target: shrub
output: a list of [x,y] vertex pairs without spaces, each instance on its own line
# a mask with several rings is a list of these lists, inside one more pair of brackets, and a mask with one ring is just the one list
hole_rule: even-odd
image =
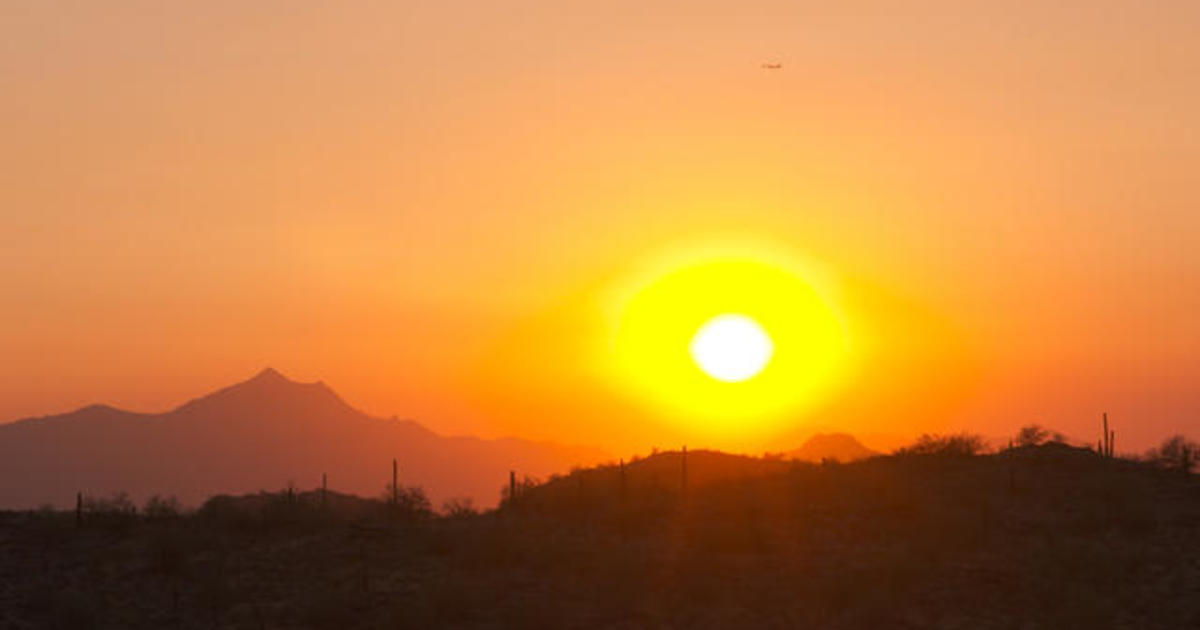
[[1038,446],[1046,442],[1050,437],[1049,431],[1041,426],[1036,424],[1031,424],[1021,428],[1018,432],[1015,441],[1016,446],[1021,447]]
[[[502,487],[501,492],[501,505],[510,504],[513,502],[514,498],[519,499],[538,486],[541,482],[536,478],[528,476],[516,480],[514,489],[509,483]],[[572,467],[572,475],[581,474],[579,467]],[[511,495],[515,489],[515,497]]]
[[152,540],[149,549],[149,565],[153,571],[165,576],[176,577],[183,571],[188,555],[187,545],[181,536],[174,532],[166,531],[157,534]]
[[974,456],[986,450],[986,442],[980,435],[965,433],[950,435],[922,434],[913,444],[901,448],[896,451],[896,455],[927,455],[950,456]]
[[143,514],[147,519],[156,520],[168,519],[178,517],[181,512],[181,506],[177,497],[173,496],[164,497],[160,495],[152,495],[146,502],[143,508]]
[[1195,466],[1197,457],[1200,453],[1200,445],[1187,439],[1182,435],[1177,434],[1165,439],[1158,447],[1150,449],[1146,454],[1145,459],[1150,462],[1164,469],[1178,471],[1184,473],[1190,473]]
[[451,518],[464,518],[476,515],[477,511],[471,498],[467,497],[458,497],[448,499],[442,503],[442,513]]
[[121,518],[130,517],[136,514],[136,507],[126,492],[116,492],[107,497],[98,497],[86,496],[83,500],[83,511],[90,516],[108,518]]
[[137,509],[127,493],[123,492],[117,492],[105,497],[97,497],[85,496],[81,504],[85,522],[93,523],[122,535],[126,533],[136,520]]
[[423,519],[433,515],[432,504],[422,487],[416,486],[401,486],[397,491],[393,493],[393,485],[388,483],[382,497],[391,512],[403,518],[413,520]]

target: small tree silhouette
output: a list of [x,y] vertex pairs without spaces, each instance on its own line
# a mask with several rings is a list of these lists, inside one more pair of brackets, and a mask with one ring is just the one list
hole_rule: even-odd
[[416,486],[401,486],[397,488],[389,483],[385,488],[382,498],[395,515],[406,520],[418,520],[433,515],[432,505],[423,488]]
[[1188,440],[1185,436],[1177,434],[1164,440],[1158,447],[1150,449],[1145,456],[1147,460],[1165,469],[1178,471],[1188,475],[1195,467],[1197,458],[1200,453],[1200,444]]
[[148,498],[142,510],[143,514],[147,519],[154,520],[163,520],[177,517],[182,512],[180,501],[174,496],[164,497],[156,494]]
[[923,434],[912,444],[898,449],[895,453],[899,455],[927,455],[950,456],[973,456],[986,450],[986,442],[980,435],[965,433],[950,435]]
[[1018,447],[1023,447],[1038,446],[1046,442],[1050,437],[1050,431],[1037,424],[1031,424],[1021,428],[1017,434],[1015,442]]
[[474,505],[473,500],[469,497],[456,497],[445,500],[442,505],[442,513],[446,516],[452,518],[464,518],[477,514],[477,510]]

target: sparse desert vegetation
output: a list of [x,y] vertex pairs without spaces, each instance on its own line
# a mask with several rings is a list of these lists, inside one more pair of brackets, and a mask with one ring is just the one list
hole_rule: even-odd
[[0,626],[18,628],[213,628],[644,627],[1013,628],[1182,628],[1200,625],[1200,482],[1186,471],[1192,447],[1186,439],[1169,440],[1141,461],[1109,457],[1044,437],[984,455],[980,439],[961,436],[926,436],[894,454],[844,464],[735,456],[710,451],[664,452],[634,461],[583,469],[542,482],[513,477],[499,509],[479,513],[467,500],[452,500],[435,514],[419,488],[388,489],[378,500],[319,490],[214,497],[197,510],[183,513],[169,498],[156,497],[135,513],[125,497],[81,501],[80,512],[7,512],[0,520]]

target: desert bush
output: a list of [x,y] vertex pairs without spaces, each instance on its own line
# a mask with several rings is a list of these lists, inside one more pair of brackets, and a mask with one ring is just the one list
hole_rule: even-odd
[[452,518],[463,518],[473,516],[477,514],[477,510],[473,503],[472,499],[468,497],[458,497],[448,499],[442,503],[442,513],[446,516]]
[[189,554],[188,544],[177,532],[169,531],[161,531],[154,536],[148,549],[149,557],[149,565],[153,571],[162,575],[173,577],[178,576],[183,570]]
[[99,497],[85,496],[83,500],[83,511],[88,516],[113,518],[130,517],[136,514],[136,507],[126,492],[116,492],[106,497]]
[[390,513],[407,520],[421,520],[433,516],[432,504],[423,488],[419,486],[400,486],[397,491],[393,493],[393,485],[388,483],[381,498],[386,502]]
[[986,442],[980,435],[964,433],[949,435],[923,434],[912,444],[901,448],[896,451],[896,455],[926,455],[949,456],[972,456],[982,453],[986,448]]
[[156,494],[148,498],[143,508],[143,514],[147,519],[156,520],[160,520],[174,518],[179,516],[181,512],[181,505],[177,497],[173,496],[164,497]]
[[1148,450],[1143,459],[1163,469],[1179,471],[1186,474],[1191,472],[1196,465],[1197,458],[1200,454],[1200,444],[1189,440],[1185,436],[1177,434],[1165,439],[1159,446]]
[[74,588],[62,588],[51,581],[43,579],[31,582],[23,587],[18,603],[22,609],[32,614],[38,623],[35,627],[46,628],[52,630],[84,630],[98,627],[100,614],[98,603],[93,595]]
[[85,522],[93,523],[122,535],[128,531],[136,519],[137,509],[127,493],[123,492],[117,492],[105,497],[84,496],[82,503],[82,509]]
[[[536,478],[529,476],[525,476],[516,480],[515,487],[515,494],[518,499],[540,485],[540,481]],[[514,497],[512,496],[514,488],[511,487],[512,484],[507,484],[501,488],[501,505],[512,503]],[[574,475],[581,474],[579,467],[573,467],[571,474],[560,479],[567,479]]]
[[197,602],[205,608],[212,617],[212,627],[223,627],[222,619],[232,602],[234,594],[225,576],[224,559],[223,557],[216,563],[211,563],[198,572],[196,594]]
[[1015,442],[1016,446],[1021,447],[1027,447],[1038,446],[1046,442],[1050,437],[1050,432],[1042,426],[1035,424],[1031,424],[1021,428],[1016,435]]
[[251,514],[237,498],[227,495],[214,495],[205,501],[196,513],[198,518],[210,524],[236,527],[249,525],[253,519]]

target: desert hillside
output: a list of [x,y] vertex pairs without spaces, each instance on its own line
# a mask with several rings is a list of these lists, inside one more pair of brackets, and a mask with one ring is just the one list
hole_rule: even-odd
[[400,487],[395,504],[317,491],[215,498],[191,516],[122,517],[117,505],[85,505],[82,524],[70,513],[9,513],[0,518],[0,624],[5,627],[256,628],[602,627],[1043,628],[1186,628],[1200,624],[1200,484],[1194,476],[1052,443],[986,455],[908,454],[875,457],[855,463],[818,465],[699,452],[662,453],[622,465],[584,469],[540,483],[514,478],[514,491],[497,510],[479,514],[459,503],[437,517],[416,491]]

